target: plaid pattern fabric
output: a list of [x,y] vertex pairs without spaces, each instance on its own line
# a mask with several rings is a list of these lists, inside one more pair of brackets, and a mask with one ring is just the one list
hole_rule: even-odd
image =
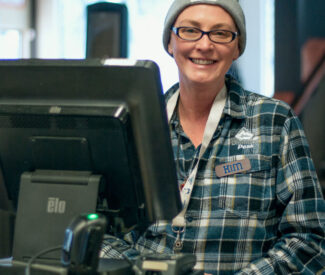
[[[309,151],[308,145],[299,120],[285,103],[246,91],[230,76],[226,82],[228,94],[223,116],[209,146],[200,161],[195,183],[186,215],[187,224],[184,232],[180,236],[183,244],[182,253],[195,253],[197,259],[197,268],[213,274],[290,274],[315,274],[325,267],[325,205]],[[180,186],[189,174],[196,161],[200,148],[194,147],[182,129],[175,113],[170,124],[175,161],[179,169],[178,181]],[[137,242],[136,247],[140,252],[153,251],[160,253],[172,253],[176,236],[168,222],[152,225]],[[251,166],[249,171],[222,177],[216,176],[215,167],[245,158],[249,159]],[[178,88],[177,84],[166,93],[167,101]]]
[[[217,129],[206,151],[200,161],[195,183],[186,215],[186,227],[180,237],[183,242],[182,253],[194,253],[197,258],[196,268],[214,274],[318,274],[325,270],[325,204],[310,155],[306,138],[299,120],[285,103],[246,91],[231,77],[227,77],[226,82],[228,93],[225,109]],[[178,178],[180,187],[197,160],[200,147],[195,148],[182,129],[175,112],[170,124],[175,161],[179,171]],[[135,245],[138,252],[174,253],[173,248],[176,236],[169,223],[160,222],[149,227],[145,234],[139,238]],[[215,167],[247,158],[251,165],[251,170],[220,177],[216,176]],[[177,84],[166,93],[167,101],[178,88]]]

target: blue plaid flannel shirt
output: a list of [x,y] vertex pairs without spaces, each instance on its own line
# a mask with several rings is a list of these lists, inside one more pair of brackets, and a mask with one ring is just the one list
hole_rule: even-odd
[[[186,215],[186,229],[180,236],[183,243],[182,253],[194,253],[197,258],[197,268],[213,274],[322,274],[325,270],[325,203],[310,155],[309,147],[300,122],[288,105],[280,101],[246,91],[231,77],[227,75],[226,82],[228,93],[223,115],[218,127],[206,151],[200,161],[195,183]],[[178,181],[181,186],[197,159],[200,147],[195,148],[182,129],[175,112],[170,123],[172,143],[174,150],[175,161],[179,169]],[[151,226],[137,241],[134,246],[138,252],[142,253],[151,251],[170,254],[174,253],[173,248],[176,236],[169,223],[161,222]],[[245,158],[250,160],[251,167],[249,171],[221,177],[216,176],[215,167]],[[177,84],[166,93],[167,101],[178,88]]]

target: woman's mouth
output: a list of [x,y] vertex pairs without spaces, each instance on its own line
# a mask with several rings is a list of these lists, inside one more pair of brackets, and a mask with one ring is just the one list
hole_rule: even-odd
[[210,65],[215,63],[216,62],[215,60],[201,59],[194,58],[190,58],[190,59],[194,64],[201,65]]

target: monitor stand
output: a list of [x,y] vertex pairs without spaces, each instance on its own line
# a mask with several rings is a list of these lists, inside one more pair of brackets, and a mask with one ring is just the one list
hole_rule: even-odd
[[[65,230],[73,218],[83,213],[93,213],[96,211],[97,199],[99,187],[102,177],[87,171],[38,170],[23,173],[21,177],[17,213],[14,234],[13,259],[20,261],[27,261],[36,254],[44,250],[64,244],[63,243]],[[58,250],[45,255],[40,258],[46,261],[60,261],[61,251]]]

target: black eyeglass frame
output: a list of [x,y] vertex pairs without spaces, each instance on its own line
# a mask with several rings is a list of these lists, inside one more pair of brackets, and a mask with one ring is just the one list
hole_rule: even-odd
[[[181,39],[187,41],[196,41],[200,40],[203,36],[203,35],[207,35],[210,40],[211,41],[215,43],[222,44],[226,44],[230,43],[235,40],[235,39],[239,34],[238,32],[234,32],[229,30],[217,29],[212,30],[207,32],[195,27],[190,27],[184,26],[176,27],[174,26],[170,29]],[[228,42],[218,42],[211,39],[210,34],[211,33],[216,31],[220,31],[227,32],[232,34],[232,37],[230,41]],[[195,39],[186,39],[182,38],[179,34],[179,30],[184,28],[189,28],[194,29],[200,32],[201,34],[201,36],[199,38]]]

